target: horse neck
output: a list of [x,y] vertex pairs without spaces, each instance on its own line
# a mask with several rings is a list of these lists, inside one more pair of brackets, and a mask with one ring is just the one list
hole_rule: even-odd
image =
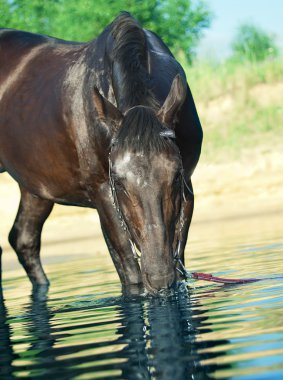
[[150,89],[152,87],[149,73],[148,60],[148,54],[147,37],[144,31],[134,19],[130,17],[121,15],[121,21],[119,17],[114,21],[114,25],[110,32],[108,40],[108,55],[111,62],[113,90],[117,101],[117,106],[123,113],[128,109],[137,105],[142,105],[156,107],[157,105],[154,97]]

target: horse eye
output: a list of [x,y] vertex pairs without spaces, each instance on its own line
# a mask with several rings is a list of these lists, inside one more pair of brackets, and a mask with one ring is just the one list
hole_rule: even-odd
[[126,188],[125,187],[124,183],[122,183],[122,180],[118,179],[115,181],[115,185],[116,191],[120,193],[121,194],[123,193],[125,195],[129,198],[130,198],[129,194]]
[[174,179],[173,183],[175,184],[179,184],[181,179],[181,173],[177,173],[177,174]]
[[113,176],[114,182],[114,183],[116,190],[121,191],[125,191],[125,187],[123,182],[123,178],[119,177],[115,175]]
[[123,189],[124,187],[124,186],[121,180],[120,179],[116,179],[114,180],[115,184],[115,187],[118,189]]

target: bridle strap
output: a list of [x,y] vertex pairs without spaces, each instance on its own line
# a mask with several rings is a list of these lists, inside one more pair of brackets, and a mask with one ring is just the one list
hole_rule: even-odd
[[112,204],[115,209],[120,222],[120,224],[125,233],[127,234],[128,238],[134,258],[137,260],[140,258],[138,254],[134,243],[132,240],[130,232],[122,211],[119,205],[116,189],[114,180],[112,174],[112,164],[110,156],[111,155],[111,151],[110,151],[108,159],[109,163],[109,182],[111,190],[112,200]]
[[[117,193],[113,176],[112,171],[112,166],[111,155],[112,149],[115,144],[115,138],[113,138],[108,158],[109,164],[109,182],[111,190],[113,208],[114,206],[122,228],[127,235],[131,248],[134,258],[138,260],[140,257],[137,252],[136,247],[132,239],[130,231],[124,216],[118,200]],[[176,269],[183,275],[184,279],[188,278],[187,272],[180,258],[181,241],[182,229],[181,225],[179,231],[179,236],[176,249],[173,255],[174,260],[176,264]],[[192,196],[193,194],[185,179],[183,166],[181,169],[182,184],[181,189],[182,195],[182,207],[184,207],[184,203],[186,200],[185,191],[185,187]],[[170,138],[175,139],[175,132],[169,129],[160,132],[160,135],[165,138]],[[179,151],[180,160],[182,164],[182,161],[181,155]],[[130,109],[135,108],[134,106]],[[182,211],[180,211],[181,216]],[[179,268],[177,267],[179,263]]]

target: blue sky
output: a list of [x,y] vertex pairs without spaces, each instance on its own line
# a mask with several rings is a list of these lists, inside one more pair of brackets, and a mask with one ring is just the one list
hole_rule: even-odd
[[229,55],[229,46],[238,26],[244,22],[251,22],[260,27],[267,32],[275,35],[277,44],[283,49],[283,0],[205,0],[214,15],[210,28],[205,32],[198,49],[198,56],[210,58],[222,58]]

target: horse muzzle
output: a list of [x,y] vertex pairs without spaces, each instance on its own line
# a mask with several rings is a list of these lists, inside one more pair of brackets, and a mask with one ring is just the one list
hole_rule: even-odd
[[176,274],[174,269],[168,273],[165,274],[159,273],[152,274],[148,273],[144,273],[143,275],[143,279],[144,285],[147,290],[150,293],[154,294],[162,290],[168,289],[172,287],[172,286],[175,282],[176,278]]

